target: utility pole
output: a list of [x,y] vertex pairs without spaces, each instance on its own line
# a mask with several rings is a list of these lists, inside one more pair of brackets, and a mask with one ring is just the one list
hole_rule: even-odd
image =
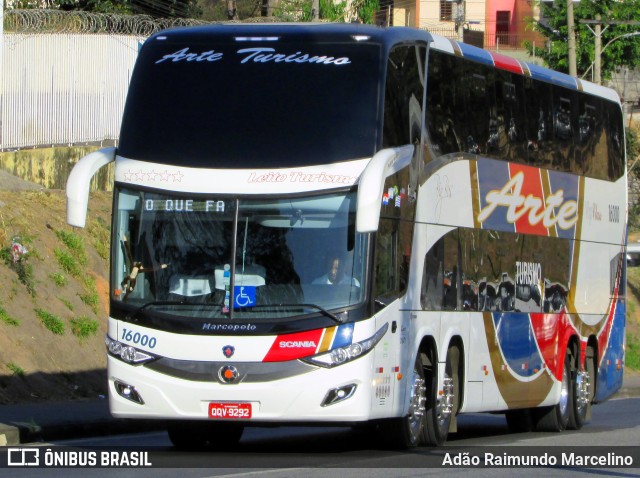
[[465,0],[456,0],[456,28],[459,42],[464,42],[464,30],[465,16],[466,18],[465,11]]
[[312,0],[312,20],[315,21],[319,21],[319,0]]
[[[584,19],[580,20],[580,24],[585,24],[589,30],[593,33],[595,38],[594,53],[594,60],[592,65],[594,69],[593,78],[594,83],[601,84],[601,69],[602,62],[601,58],[602,54],[609,44],[616,40],[623,38],[640,35],[640,32],[633,32],[627,33],[617,36],[612,39],[602,48],[602,36],[609,27],[611,25],[627,25],[636,26],[640,25],[640,22],[636,21],[626,21],[602,20],[600,15],[596,15],[594,19]],[[594,28],[590,27],[594,24]],[[604,29],[601,25],[605,25]]]
[[594,82],[597,84],[601,84],[601,64],[602,42],[602,27],[600,21],[602,16],[598,14],[594,17],[598,23],[595,24],[595,29],[594,33],[595,37],[594,60]]
[[572,77],[577,77],[576,53],[575,30],[574,18],[573,5],[573,0],[567,0],[567,15],[568,37],[568,51],[569,73]]

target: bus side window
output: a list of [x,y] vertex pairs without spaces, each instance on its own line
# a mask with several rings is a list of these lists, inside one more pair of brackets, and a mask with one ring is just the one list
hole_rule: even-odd
[[460,268],[458,263],[459,253],[458,230],[453,230],[437,241],[427,253],[425,257],[421,289],[421,305],[424,310],[458,310],[462,295]]
[[399,286],[399,280],[397,272],[398,259],[397,254],[398,233],[397,229],[398,221],[391,219],[381,219],[375,242],[374,288],[374,292],[373,296],[378,304],[385,306],[398,296]]
[[421,291],[421,307],[425,310],[442,310],[443,306],[444,296],[444,239],[440,238],[431,248],[425,256],[423,273]]

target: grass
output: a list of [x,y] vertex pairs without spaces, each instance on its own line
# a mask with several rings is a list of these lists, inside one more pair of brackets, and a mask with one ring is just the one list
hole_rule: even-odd
[[640,370],[640,321],[638,317],[638,305],[640,302],[640,267],[627,267],[627,316],[625,361],[625,365],[629,368],[635,370]]
[[85,292],[79,295],[81,301],[91,308],[96,315],[98,312],[99,302],[99,298],[96,286],[95,278],[91,277],[87,277],[84,282],[84,286]]
[[19,326],[20,322],[16,319],[13,318],[9,316],[5,309],[0,306],[0,321],[8,325],[13,326]]
[[25,285],[29,294],[35,298],[36,293],[35,282],[32,265],[27,261],[32,252],[28,252],[20,257],[20,259],[14,262],[10,245],[0,249],[0,256],[5,262],[8,267],[16,272],[21,283]]
[[631,335],[629,333],[627,336],[627,342],[625,352],[625,365],[631,369],[636,370],[640,370],[640,341]]
[[71,311],[75,310],[74,309],[74,307],[72,303],[68,299],[59,296],[58,299]]
[[52,281],[59,287],[64,287],[67,283],[67,279],[65,275],[61,273],[57,272],[55,273],[54,273],[49,276]]
[[74,256],[70,252],[60,248],[55,248],[54,254],[59,264],[63,271],[75,277],[79,277],[82,273],[80,266]]
[[16,364],[12,362],[10,362],[6,364],[6,365],[13,374],[17,376],[22,376],[24,375],[24,371],[21,367]]
[[64,335],[65,330],[65,326],[63,321],[57,316],[46,311],[42,309],[35,309],[36,314],[46,328],[56,335]]
[[80,338],[86,338],[91,336],[96,335],[99,325],[96,320],[85,316],[82,316],[76,319],[71,319],[71,329],[73,334]]
[[92,239],[92,243],[97,253],[103,260],[107,261],[109,257],[110,245],[110,225],[105,222],[102,218],[99,217],[89,223],[88,232]]
[[78,262],[82,265],[86,265],[87,261],[87,257],[85,249],[84,240],[82,237],[72,231],[68,232],[61,229],[55,231],[56,236],[65,244],[70,251],[74,253],[76,257]]

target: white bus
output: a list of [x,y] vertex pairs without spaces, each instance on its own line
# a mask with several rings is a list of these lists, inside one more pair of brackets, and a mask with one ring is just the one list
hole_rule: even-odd
[[238,442],[245,426],[272,424],[372,424],[393,448],[443,444],[463,412],[504,412],[511,430],[580,428],[589,417],[591,404],[606,399],[621,386],[624,362],[626,195],[624,132],[619,98],[612,90],[414,29],[362,25],[231,25],[173,29],[153,35],[143,45],[132,76],[118,147],[95,152],[78,162],[67,183],[69,225],[84,226],[90,177],[103,165],[115,160],[110,306],[107,343],[110,408],[114,417],[167,420],[171,441],[180,448]]

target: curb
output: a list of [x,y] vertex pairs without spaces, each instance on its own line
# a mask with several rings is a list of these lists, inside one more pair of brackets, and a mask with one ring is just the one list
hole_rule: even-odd
[[0,446],[10,446],[28,443],[91,437],[157,431],[166,430],[165,422],[161,420],[145,420],[112,419],[84,422],[72,422],[53,424],[49,426],[41,427],[35,423],[15,422],[8,424],[0,423]]

